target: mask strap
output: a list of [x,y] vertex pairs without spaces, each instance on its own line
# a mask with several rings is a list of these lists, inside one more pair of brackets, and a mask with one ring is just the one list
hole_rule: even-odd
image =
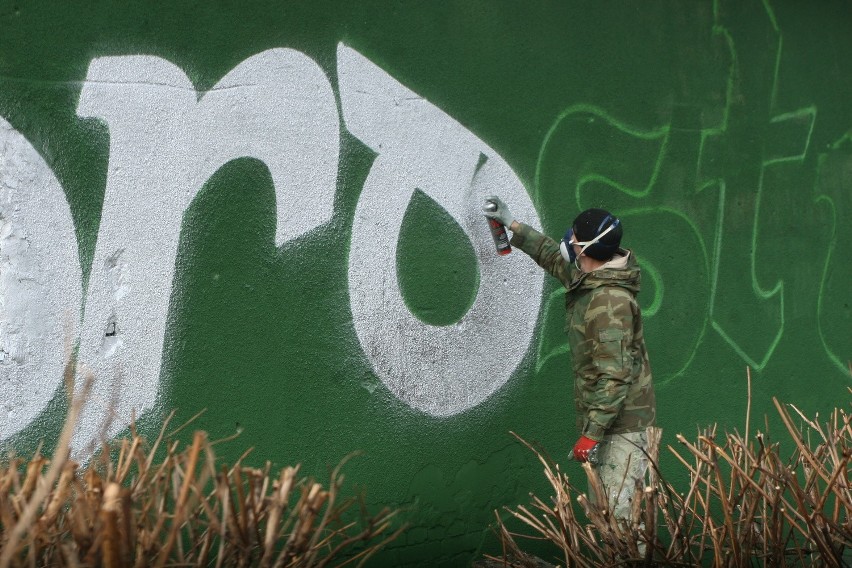
[[592,240],[587,242],[576,242],[575,244],[579,245],[583,247],[580,252],[578,256],[582,255],[586,249],[595,244],[599,242],[599,240],[612,230],[613,230],[618,223],[617,221],[612,224],[605,230]]

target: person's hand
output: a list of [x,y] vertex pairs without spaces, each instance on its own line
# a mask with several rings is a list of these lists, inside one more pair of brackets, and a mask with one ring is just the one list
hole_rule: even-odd
[[482,209],[487,217],[495,219],[508,228],[510,227],[515,220],[506,204],[497,196],[489,196],[485,198],[485,203]]
[[574,446],[573,451],[574,459],[580,462],[586,462],[589,456],[589,452],[599,443],[584,436],[581,436]]

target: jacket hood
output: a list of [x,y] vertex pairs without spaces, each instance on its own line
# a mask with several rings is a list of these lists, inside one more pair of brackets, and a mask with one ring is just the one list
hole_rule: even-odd
[[617,258],[615,262],[611,261],[602,267],[588,273],[581,274],[570,288],[575,289],[591,289],[603,286],[619,286],[631,291],[634,295],[640,291],[641,272],[634,254],[630,250],[621,249],[617,255],[623,258]]

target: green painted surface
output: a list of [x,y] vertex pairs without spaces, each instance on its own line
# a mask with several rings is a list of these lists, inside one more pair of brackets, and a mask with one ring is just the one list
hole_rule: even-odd
[[[92,57],[141,54],[163,57],[184,70],[199,90],[208,89],[243,59],[272,47],[292,47],[316,60],[336,87],[336,47],[342,41],[454,118],[501,154],[523,181],[549,234],[557,238],[580,208],[603,205],[623,217],[626,244],[636,250],[645,270],[646,336],[657,383],[660,421],[668,441],[712,421],[741,429],[745,415],[746,365],[753,367],[753,417],[771,412],[771,396],[795,403],[806,412],[828,409],[849,395],[852,324],[850,255],[852,192],[852,2],[821,3],[740,1],[596,2],[172,2],[153,7],[141,2],[41,3],[1,1],[0,6],[0,113],[40,151],[65,189],[74,217],[85,276],[92,261],[106,182],[110,135],[104,124],[75,115],[79,93]],[[568,358],[563,346],[561,294],[554,281],[546,281],[537,335],[523,365],[499,392],[472,410],[447,418],[432,418],[399,402],[374,374],[353,330],[346,279],[353,213],[375,154],[342,128],[341,158],[333,220],[278,251],[271,245],[275,224],[271,178],[261,161],[234,160],[209,179],[184,217],[167,333],[159,409],[177,408],[183,420],[206,408],[196,425],[218,439],[241,429],[239,440],[220,446],[221,458],[232,461],[249,445],[258,463],[268,459],[280,466],[298,461],[319,477],[353,450],[364,452],[346,467],[350,486],[366,490],[369,502],[402,504],[413,527],[376,565],[463,565],[482,552],[497,550],[489,529],[494,508],[526,501],[528,490],[545,491],[538,464],[507,434],[510,429],[543,445],[553,456],[564,456],[574,439]],[[418,195],[408,212],[396,264],[406,303],[427,322],[444,326],[464,314],[479,281],[469,243],[440,209]],[[55,433],[60,401],[18,437],[21,444]]]
[[[454,220],[433,200],[418,191],[411,201],[400,231],[397,259],[397,271],[401,290],[407,306],[418,318],[429,324],[439,326],[455,323],[470,309],[475,299],[479,284],[478,261],[469,239]],[[436,232],[435,227],[440,227],[440,233]]]

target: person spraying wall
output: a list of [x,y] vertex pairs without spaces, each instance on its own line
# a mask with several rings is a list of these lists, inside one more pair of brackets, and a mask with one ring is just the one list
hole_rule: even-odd
[[640,268],[632,251],[620,247],[624,227],[619,219],[604,209],[589,209],[580,213],[559,243],[513,217],[507,205],[498,196],[489,196],[482,209],[486,216],[503,224],[512,232],[511,245],[525,252],[540,266],[566,287],[566,326],[574,376],[574,393],[578,438],[572,450],[572,457],[580,462],[591,461],[604,486],[614,515],[620,519],[630,519],[630,503],[636,483],[642,483],[648,466],[646,428],[655,425],[656,408],[650,363],[644,340],[641,313],[636,297],[640,287]]

